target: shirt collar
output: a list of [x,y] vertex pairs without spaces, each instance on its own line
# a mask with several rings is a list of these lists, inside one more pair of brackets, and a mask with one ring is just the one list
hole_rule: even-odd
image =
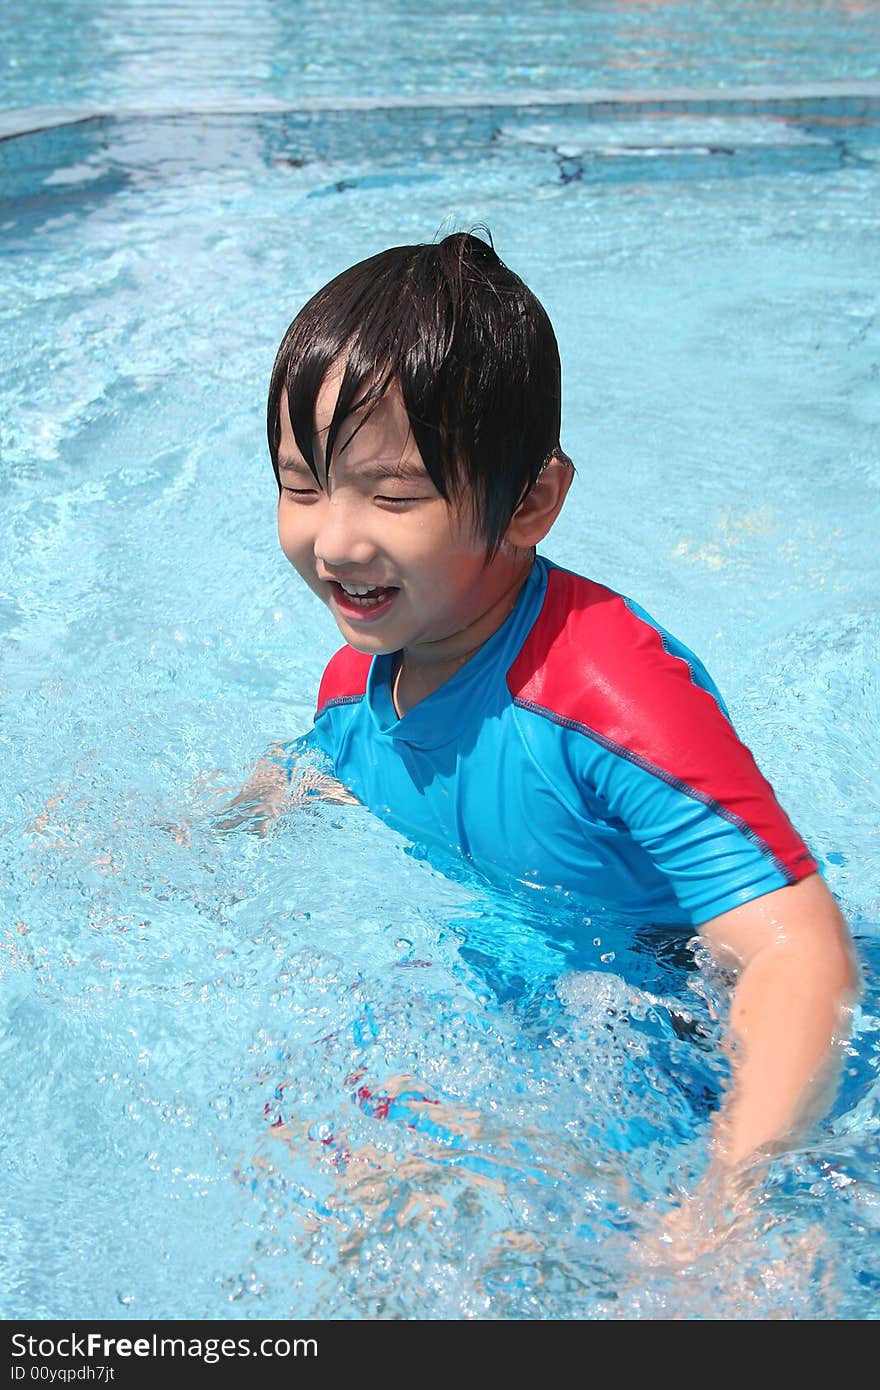
[[518,596],[514,607],[502,625],[454,675],[399,719],[390,694],[398,654],[379,655],[373,659],[368,676],[366,701],[378,735],[415,747],[438,748],[450,742],[460,733],[463,709],[471,719],[476,711],[490,703],[499,682],[504,682],[508,670],[539,613],[547,585],[548,561],[538,556]]

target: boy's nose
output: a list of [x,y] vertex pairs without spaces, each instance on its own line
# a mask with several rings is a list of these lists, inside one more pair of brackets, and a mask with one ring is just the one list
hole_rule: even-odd
[[315,537],[314,551],[316,559],[331,570],[362,566],[372,560],[376,553],[376,547],[365,530],[357,525],[350,509],[331,504],[325,507],[321,525]]

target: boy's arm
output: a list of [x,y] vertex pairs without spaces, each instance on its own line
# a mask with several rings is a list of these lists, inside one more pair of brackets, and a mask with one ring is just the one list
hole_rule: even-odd
[[234,798],[223,806],[218,814],[217,829],[224,832],[237,829],[243,826],[255,829],[264,834],[270,822],[280,813],[289,794],[289,777],[279,760],[280,744],[270,750],[270,754],[259,759],[246,783]]
[[268,754],[260,758],[246,784],[236,796],[220,809],[217,828],[223,832],[245,828],[265,834],[271,822],[286,809],[316,798],[337,803],[357,804],[355,797],[337,780],[307,762],[297,768],[294,759],[284,745],[275,745]]
[[716,1122],[716,1158],[725,1167],[734,1166],[762,1146],[784,1138],[822,1101],[825,1085],[833,1078],[832,1044],[848,1031],[846,1015],[859,981],[849,932],[832,896],[816,872],[796,884],[773,891],[710,920],[699,930],[718,960],[739,970],[730,1010],[730,1032],[733,1045],[732,1085]]

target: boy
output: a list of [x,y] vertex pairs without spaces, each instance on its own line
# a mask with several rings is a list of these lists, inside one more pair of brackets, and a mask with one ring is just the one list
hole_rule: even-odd
[[327,603],[347,643],[325,670],[318,699],[316,735],[341,781],[358,799],[411,838],[456,849],[484,870],[536,885],[569,889],[635,920],[683,924],[740,967],[729,1026],[739,1049],[734,1080],[717,1128],[717,1158],[728,1167],[791,1130],[816,1092],[855,982],[847,930],[813,859],[731,726],[721,698],[698,659],[630,601],[535,554],[564,504],[574,471],[559,442],[561,391],[558,349],[548,317],[529,289],[474,235],[456,234],[438,244],[393,248],[342,273],[308,302],[285,334],[273,370],[268,403],[268,442],[279,488],[278,528],[282,549],[307,584]]

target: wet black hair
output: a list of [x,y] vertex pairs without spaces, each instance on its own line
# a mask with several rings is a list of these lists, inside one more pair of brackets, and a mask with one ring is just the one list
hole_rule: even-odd
[[[335,448],[344,449],[391,384],[398,382],[416,445],[434,486],[446,500],[469,500],[478,529],[491,553],[497,548],[515,511],[551,457],[566,458],[560,447],[561,371],[557,341],[545,309],[522,281],[501,262],[491,243],[472,233],[452,233],[439,242],[391,248],[364,260],[334,278],[305,304],[288,328],[276,357],[270,384],[267,417],[269,449],[279,487],[280,403],[285,390],[296,444],[319,482],[318,462],[330,469]],[[315,458],[314,421],[317,395],[328,371],[335,361],[346,363],[322,458]],[[354,431],[339,445],[340,427],[355,409],[364,412]]]

